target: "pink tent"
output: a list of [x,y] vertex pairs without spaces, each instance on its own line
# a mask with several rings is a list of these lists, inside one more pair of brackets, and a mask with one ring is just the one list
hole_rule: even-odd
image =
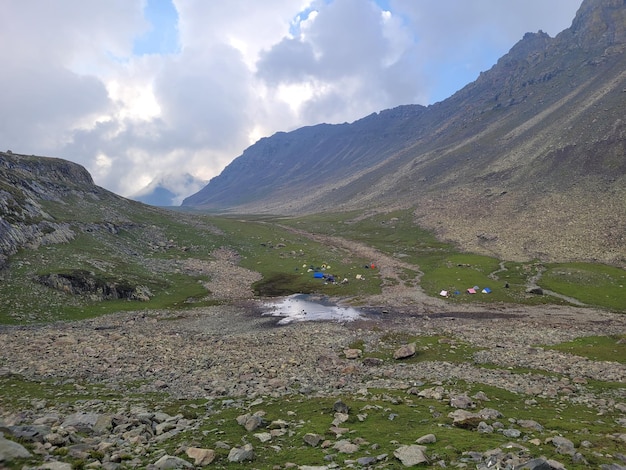
[[473,288],[469,288],[468,290],[467,288],[467,293],[470,294],[476,294],[476,290]]

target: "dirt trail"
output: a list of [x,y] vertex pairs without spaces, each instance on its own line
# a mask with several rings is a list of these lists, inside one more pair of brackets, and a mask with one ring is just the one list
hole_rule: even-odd
[[[282,229],[325,245],[340,248],[355,256],[370,260],[376,264],[382,281],[382,293],[368,298],[368,302],[372,305],[384,306],[389,305],[398,306],[417,305],[437,307],[445,307],[446,303],[439,299],[430,297],[424,292],[419,284],[422,273],[417,265],[409,263],[383,253],[368,245],[339,237],[314,233],[286,226],[280,225]],[[418,274],[412,279],[406,278],[408,270]]]

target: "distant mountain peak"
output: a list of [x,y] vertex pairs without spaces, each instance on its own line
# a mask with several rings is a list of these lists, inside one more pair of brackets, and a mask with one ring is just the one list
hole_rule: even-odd
[[176,206],[180,205],[184,198],[200,190],[207,182],[188,173],[167,173],[155,177],[149,184],[133,195],[129,198],[151,205],[158,206]]

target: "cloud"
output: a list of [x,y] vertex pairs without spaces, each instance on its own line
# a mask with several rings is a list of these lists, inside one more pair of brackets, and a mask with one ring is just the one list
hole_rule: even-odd
[[277,132],[322,122],[349,122],[376,111],[406,103],[427,104],[445,98],[489,68],[527,32],[541,29],[553,35],[570,25],[577,7],[571,0],[472,0],[440,0],[434,1],[382,0],[231,0],[224,2],[197,0],[65,0],[61,2],[3,1],[0,19],[0,59],[4,67],[0,79],[0,141],[13,152],[64,157],[82,164],[93,174],[96,183],[123,195],[133,194],[162,174],[187,173],[209,180],[256,139]]

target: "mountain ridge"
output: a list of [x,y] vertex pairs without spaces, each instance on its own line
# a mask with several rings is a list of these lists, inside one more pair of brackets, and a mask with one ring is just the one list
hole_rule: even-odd
[[625,222],[626,180],[626,125],[622,117],[626,114],[626,3],[622,0],[584,0],[571,26],[553,38],[543,32],[527,33],[493,67],[446,100],[429,106],[407,105],[375,113],[349,124],[321,124],[267,137],[247,149],[203,189],[183,201],[183,206],[239,212],[291,215],[326,211],[412,209],[418,222],[465,249],[512,259],[589,260],[618,263],[626,262]]

